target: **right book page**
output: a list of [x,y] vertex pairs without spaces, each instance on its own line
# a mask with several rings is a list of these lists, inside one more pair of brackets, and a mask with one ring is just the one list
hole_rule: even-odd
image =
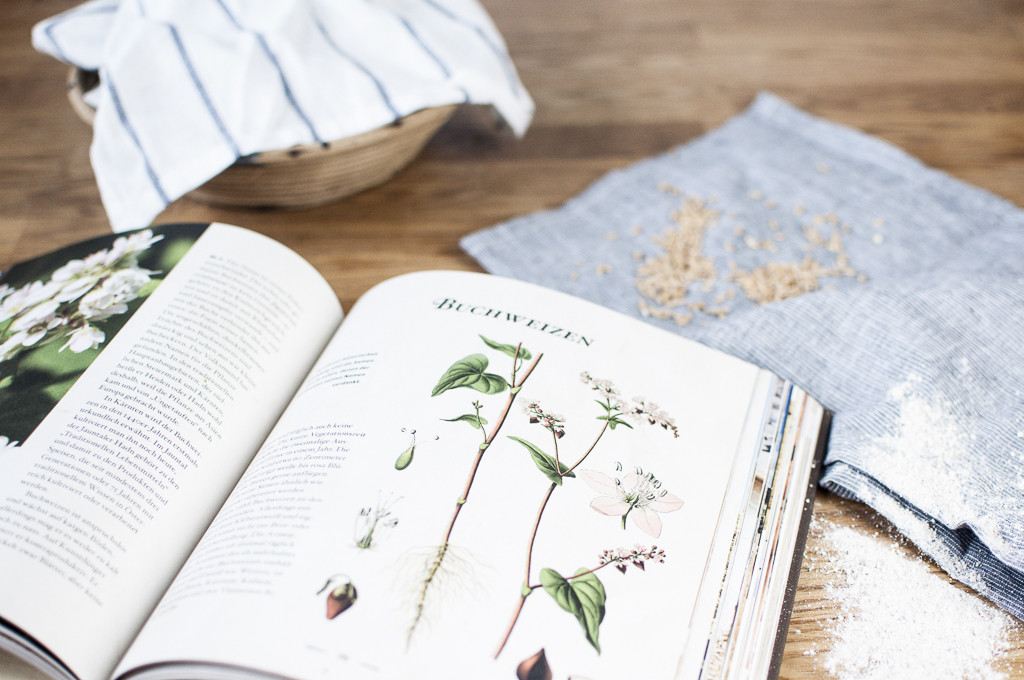
[[252,671],[298,678],[409,678],[442,673],[456,677],[510,677],[548,668],[561,677],[675,676],[734,469],[747,475],[759,449],[760,427],[773,384],[759,368],[586,302],[516,281],[478,274],[430,271],[392,279],[367,293],[351,312],[119,668],[119,673],[141,677],[223,677]]

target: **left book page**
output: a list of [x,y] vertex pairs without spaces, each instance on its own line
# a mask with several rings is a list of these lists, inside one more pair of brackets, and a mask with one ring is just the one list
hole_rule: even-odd
[[127,235],[98,238],[16,266],[0,279],[0,575],[0,646],[57,676],[105,680],[230,491],[341,320],[341,308],[329,285],[298,255],[266,237],[236,227],[214,224],[161,226]]

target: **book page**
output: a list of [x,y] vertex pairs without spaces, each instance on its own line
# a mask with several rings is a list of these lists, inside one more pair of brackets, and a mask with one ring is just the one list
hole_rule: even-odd
[[[670,678],[676,669],[759,372],[758,368],[583,301],[521,283],[478,274],[433,272],[398,277],[368,292],[352,311],[117,670],[128,677],[231,677],[226,665],[294,678],[512,677],[518,668],[549,666],[558,677],[627,677],[642,667],[645,676]],[[752,430],[745,445],[754,451],[758,432]]]
[[0,450],[0,573],[19,587],[0,589],[0,616],[51,651],[81,680],[105,680],[265,437],[340,320],[340,306],[326,282],[295,254],[261,235],[216,223],[208,227],[20,446]]

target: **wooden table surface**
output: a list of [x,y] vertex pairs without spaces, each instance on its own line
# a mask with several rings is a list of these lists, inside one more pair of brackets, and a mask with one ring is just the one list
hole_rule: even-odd
[[[678,145],[714,128],[749,105],[757,91],[769,90],[810,113],[864,130],[901,147],[928,164],[1024,206],[1024,3],[1017,0],[544,0],[482,0],[505,38],[522,79],[538,105],[533,125],[521,141],[498,129],[478,110],[460,110],[413,163],[386,184],[329,206],[293,211],[218,209],[181,198],[154,221],[224,221],[265,233],[304,255],[330,282],[346,309],[373,284],[397,274],[426,269],[481,269],[457,247],[460,236],[518,215],[559,206],[605,173]],[[74,115],[65,97],[66,66],[31,49],[30,28],[36,22],[76,4],[65,0],[5,0],[0,7],[0,269],[67,243],[110,232],[88,159],[91,130]],[[822,660],[831,642],[834,611],[825,594],[828,579],[804,567],[781,673],[785,679],[827,676]],[[821,493],[815,511],[817,518],[874,532],[887,524],[865,507]],[[1010,632],[1011,650],[997,659],[997,669],[1024,679],[1024,626],[1017,624]],[[25,670],[0,657],[0,675],[17,676]],[[821,521],[808,546],[820,549]]]

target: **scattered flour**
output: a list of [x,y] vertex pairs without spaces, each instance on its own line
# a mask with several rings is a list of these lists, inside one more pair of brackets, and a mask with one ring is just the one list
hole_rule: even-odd
[[[968,525],[989,542],[998,539],[1000,531],[994,515],[979,514],[977,491],[965,487],[965,481],[976,478],[973,457],[969,455],[971,437],[964,429],[951,403],[937,398],[926,398],[920,394],[923,378],[913,373],[906,380],[888,391],[887,400],[899,406],[899,414],[890,433],[871,440],[869,454],[885,462],[877,467],[880,482],[899,489],[906,499],[948,526]],[[969,364],[965,358],[961,363],[961,371],[969,371]]]
[[1015,624],[1008,615],[974,595],[957,588],[940,575],[932,572],[923,560],[906,556],[898,547],[849,527],[834,527],[824,532],[822,544],[829,556],[817,559],[818,570],[831,573],[832,584],[826,588],[827,597],[838,607],[839,615],[830,621],[831,649],[822,653],[824,669],[841,680],[963,680],[1001,680],[1007,676],[995,668],[995,661],[1010,648],[1009,633]]

